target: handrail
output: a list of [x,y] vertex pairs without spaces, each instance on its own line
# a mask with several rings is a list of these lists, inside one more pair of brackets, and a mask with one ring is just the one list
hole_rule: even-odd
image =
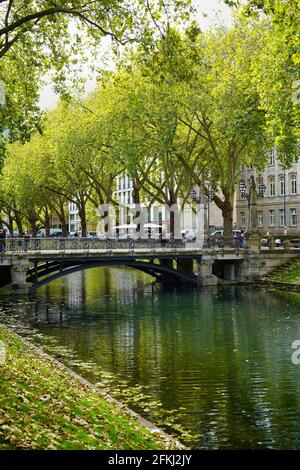
[[95,252],[99,250],[104,251],[108,254],[111,254],[113,250],[125,250],[129,253],[134,253],[135,249],[142,248],[148,249],[152,252],[159,248],[168,249],[173,252],[178,248],[186,246],[182,240],[155,240],[151,239],[139,240],[127,239],[129,240],[123,240],[91,238],[75,238],[51,237],[29,238],[21,238],[17,237],[15,238],[0,239],[0,252],[5,253],[35,253],[39,254],[45,252],[55,252],[63,255],[71,252],[87,254]]

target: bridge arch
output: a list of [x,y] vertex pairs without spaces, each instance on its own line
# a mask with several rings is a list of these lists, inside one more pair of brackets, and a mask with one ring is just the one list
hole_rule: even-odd
[[190,284],[195,286],[199,284],[196,276],[192,274],[188,274],[175,269],[163,266],[149,261],[133,260],[128,260],[111,258],[104,260],[97,260],[85,261],[81,263],[75,262],[53,262],[48,266],[45,264],[36,266],[28,270],[27,282],[32,283],[30,290],[34,290],[42,286],[67,275],[97,267],[121,266],[133,268],[144,272],[157,279],[174,280]]

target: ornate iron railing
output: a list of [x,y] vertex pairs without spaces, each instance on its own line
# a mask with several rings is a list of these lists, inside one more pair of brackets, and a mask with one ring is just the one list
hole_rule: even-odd
[[95,252],[105,252],[109,254],[116,250],[132,253],[136,250],[141,249],[146,249],[150,252],[154,252],[159,248],[174,252],[179,248],[183,248],[185,245],[182,240],[155,240],[151,239],[143,240],[126,240],[118,241],[114,239],[107,239],[103,240],[98,238],[48,238],[45,237],[41,238],[10,238],[0,240],[0,253],[34,253],[38,254],[43,252],[64,254],[69,253],[87,254]]

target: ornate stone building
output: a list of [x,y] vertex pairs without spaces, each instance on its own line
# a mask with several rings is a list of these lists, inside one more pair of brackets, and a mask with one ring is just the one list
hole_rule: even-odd
[[247,168],[242,164],[240,170],[239,181],[245,182],[248,191],[249,185],[249,181],[253,175],[255,179],[257,192],[260,184],[265,184],[265,192],[263,198],[259,197],[256,200],[256,206],[255,211],[250,207],[247,198],[242,198],[238,185],[236,197],[236,208],[237,226],[242,229],[247,230],[249,226],[249,214],[256,212],[257,221],[257,225],[265,233],[284,234],[285,232],[295,234],[300,234],[300,162],[296,163],[290,168],[286,170],[276,157],[276,151],[272,150],[269,155],[269,161],[268,165],[264,171],[257,171],[254,167]]

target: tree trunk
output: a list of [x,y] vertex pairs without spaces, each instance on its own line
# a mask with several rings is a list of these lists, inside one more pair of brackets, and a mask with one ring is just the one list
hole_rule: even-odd
[[224,228],[224,238],[229,240],[230,239],[231,241],[233,234],[233,202],[233,197],[231,193],[224,192],[224,204],[222,208],[222,212]]
[[17,227],[19,234],[19,236],[22,236],[23,232],[22,220],[18,216],[14,216],[16,217],[14,218],[16,222]]
[[37,232],[38,228],[36,224],[36,220],[31,220],[29,221],[30,225],[30,226],[32,237],[36,237]]
[[171,209],[173,205],[173,209],[170,212],[170,233],[172,234],[172,238],[175,238],[176,233],[176,219],[178,223],[178,220],[179,214],[176,195],[173,191],[169,190],[170,197],[169,204],[168,204],[170,209]]
[[45,233],[46,237],[50,237],[50,218],[48,208],[47,206],[45,209]]
[[10,235],[13,236],[14,226],[14,221],[12,216],[10,214],[9,216],[9,227]]
[[33,237],[36,237],[36,234],[38,229],[37,224],[38,220],[34,213],[31,211],[29,212],[28,213],[28,220],[30,227],[31,233]]
[[63,237],[65,237],[66,238],[68,234],[68,224],[67,224],[65,216],[61,217],[59,219],[61,223]]
[[134,205],[135,204],[140,204],[140,188],[134,184],[133,187],[132,196]]
[[68,225],[66,217],[65,208],[65,204],[63,200],[60,200],[59,205],[60,206],[55,206],[53,207],[53,211],[55,212],[58,217],[61,224],[61,228],[63,236],[63,237],[67,237],[68,233]]
[[81,221],[81,235],[82,237],[86,237],[87,235],[87,227],[86,212],[86,208],[84,203],[82,203],[81,202],[80,207],[78,210]]

